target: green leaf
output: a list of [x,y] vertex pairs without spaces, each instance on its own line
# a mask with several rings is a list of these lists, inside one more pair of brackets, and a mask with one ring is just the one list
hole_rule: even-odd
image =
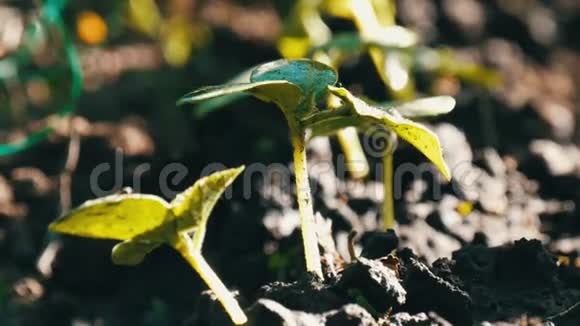
[[334,85],[338,78],[335,70],[329,66],[320,62],[308,59],[288,60],[283,59],[271,62],[258,66],[252,73],[250,79],[253,82],[257,82],[281,80],[285,80],[298,86],[304,94],[307,100],[320,101],[325,97],[328,85]]
[[246,92],[255,96],[262,100],[275,103],[283,110],[291,111],[297,108],[302,98],[302,92],[297,86],[287,81],[279,80],[274,81],[254,82],[250,83],[213,86],[201,88],[186,95],[177,101],[177,105],[192,104],[201,102],[206,100],[218,98],[224,96],[236,95],[241,93]]
[[371,123],[380,123],[386,126],[412,145],[427,157],[441,172],[448,181],[451,177],[447,166],[443,158],[441,145],[436,135],[425,127],[419,124],[404,118],[398,115],[369,105],[360,99],[356,97],[344,88],[340,88],[329,86],[331,93],[342,99],[351,109],[353,114]]
[[[87,202],[68,214],[60,218],[49,226],[50,230],[80,236],[124,240],[113,248],[111,256],[113,262],[122,265],[135,265],[141,263],[147,254],[162,244],[167,243],[185,258],[216,295],[235,324],[243,324],[248,320],[235,299],[204,259],[201,253],[207,219],[220,196],[233,180],[243,171],[243,167],[217,172],[199,180],[191,187],[179,195],[169,204],[157,196],[132,194],[118,194]],[[190,232],[195,230],[192,239]]]
[[381,108],[390,109],[394,109],[403,116],[409,118],[416,118],[440,115],[450,113],[454,108],[456,103],[454,98],[449,96],[436,96],[434,97],[428,97],[402,103],[394,103],[380,105]]
[[146,240],[127,240],[118,244],[113,247],[111,256],[113,263],[120,265],[124,265],[131,266],[139,264],[143,261],[146,255],[162,244],[163,243],[158,242],[154,242]]
[[168,203],[157,196],[141,194],[116,194],[86,202],[78,208],[61,217],[49,225],[49,231],[85,237],[122,240],[128,240],[143,233],[152,231],[175,219]]
[[[197,104],[194,108],[194,114],[197,118],[201,118],[210,113],[214,111],[218,110],[239,100],[248,95],[244,93],[239,93],[237,94],[233,94],[211,99]],[[252,67],[249,69],[247,69],[228,80],[225,84],[235,84],[246,83],[250,82],[250,76],[252,72],[256,67]]]
[[203,118],[208,114],[212,112],[216,111],[242,99],[246,97],[249,94],[239,93],[235,93],[237,94],[232,94],[210,99],[206,101],[201,102],[194,107],[194,116],[197,118]]
[[313,60],[305,59],[297,60],[279,60],[261,65],[254,69],[250,77],[250,83],[230,84],[206,87],[187,94],[178,101],[176,105],[191,104],[224,96],[246,92],[266,102],[272,102],[279,106],[287,115],[303,115],[310,112],[297,112],[300,106],[307,109],[305,111],[313,108],[313,105],[304,106],[305,101],[309,104],[313,101],[321,100],[325,96],[328,85],[333,85],[337,79],[336,71],[324,64]]
[[178,195],[171,203],[171,209],[173,213],[177,218],[177,228],[178,232],[190,231],[200,226],[204,227],[216,203],[226,189],[244,169],[244,165],[237,168],[220,171],[198,180],[194,185]]

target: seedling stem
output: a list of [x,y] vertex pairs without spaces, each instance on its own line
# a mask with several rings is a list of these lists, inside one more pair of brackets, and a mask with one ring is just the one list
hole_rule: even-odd
[[289,117],[288,120],[290,128],[291,140],[293,148],[293,156],[295,171],[297,197],[299,212],[301,219],[301,227],[306,265],[307,272],[312,272],[323,278],[320,260],[320,256],[316,231],[313,207],[309,178],[307,170],[306,144],[305,133],[301,127],[292,122],[294,119]]
[[174,247],[185,259],[200,276],[211,290],[216,296],[232,320],[237,326],[247,322],[247,318],[237,301],[206,261],[201,253],[201,245],[203,241],[203,235],[206,231],[199,229],[195,234],[193,239],[186,233],[181,233],[173,245]]
[[383,158],[383,175],[384,191],[383,214],[383,227],[385,231],[389,229],[395,229],[395,223],[394,201],[393,182],[393,157],[395,149],[397,145],[397,136],[392,132],[388,131],[389,135],[387,141],[386,147]]

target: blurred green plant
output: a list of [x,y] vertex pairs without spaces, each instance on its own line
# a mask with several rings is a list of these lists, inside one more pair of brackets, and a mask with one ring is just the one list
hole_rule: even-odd
[[49,231],[92,238],[122,240],[112,249],[112,262],[121,265],[135,265],[141,263],[147,254],[165,243],[180,253],[200,276],[214,293],[235,324],[243,324],[248,320],[235,298],[208,264],[202,254],[202,247],[205,237],[207,221],[216,203],[226,189],[245,168],[243,167],[221,171],[200,179],[191,187],[179,194],[169,203],[157,196],[142,194],[117,194],[89,201],[50,224]]
[[146,35],[151,38],[159,41],[165,60],[170,64],[174,66],[181,66],[187,63],[191,56],[194,49],[203,47],[211,40],[211,32],[208,26],[199,20],[189,16],[193,11],[194,1],[167,1],[167,8],[161,8],[155,0],[128,0],[128,23],[134,29]]
[[[404,118],[392,110],[387,110],[372,106],[351,94],[348,90],[334,86],[338,78],[336,71],[331,67],[317,61],[308,59],[288,60],[283,59],[259,65],[251,72],[249,82],[233,84],[227,84],[202,88],[186,95],[178,101],[178,105],[191,104],[244,92],[254,96],[261,100],[276,104],[285,115],[289,128],[294,154],[294,164],[296,179],[296,192],[299,209],[304,250],[307,271],[323,277],[321,266],[307,166],[306,147],[307,137],[333,134],[347,127],[356,127],[363,130],[377,126],[385,128],[404,139],[426,156],[441,172],[449,180],[450,175],[443,159],[441,147],[436,135],[421,125]],[[335,96],[341,101],[340,105],[326,106],[329,95]]]
[[[60,119],[70,114],[82,90],[82,72],[77,52],[68,34],[62,19],[61,13],[68,0],[46,0],[37,14],[33,15],[24,33],[20,47],[13,53],[4,58],[0,59],[0,86],[7,94],[0,106],[0,128],[6,130],[10,133],[14,133],[14,128],[18,129],[16,140],[0,145],[0,156],[11,155],[29,148],[47,139]],[[32,98],[31,103],[24,103],[22,99],[26,91],[16,87],[21,84],[29,89],[36,90],[41,95],[36,98]],[[68,85],[69,93],[54,101],[58,103],[46,104],[46,97],[53,97],[63,85]],[[63,64],[55,64],[59,60],[65,59]]]

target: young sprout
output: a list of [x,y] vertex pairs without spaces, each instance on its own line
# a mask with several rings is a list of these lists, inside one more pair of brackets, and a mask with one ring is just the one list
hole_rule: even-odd
[[[452,97],[446,96],[439,96],[435,97],[425,98],[399,104],[388,104],[380,106],[389,110],[393,110],[404,117],[413,119],[439,115],[449,113],[455,107],[455,101]],[[383,155],[383,180],[385,192],[384,191],[383,214],[383,226],[384,230],[393,229],[395,225],[394,198],[393,187],[393,157],[397,144],[397,134],[390,132],[387,141],[386,148]],[[450,176],[444,174],[449,181]]]
[[301,222],[301,227],[307,271],[314,273],[323,278],[317,238],[316,234],[312,199],[307,169],[306,148],[306,130],[302,122],[304,118],[317,112],[316,104],[321,102],[326,98],[327,86],[336,84],[337,74],[330,66],[311,60],[303,59],[301,60],[278,60],[259,66],[252,71],[249,82],[236,84],[231,84],[202,88],[184,96],[178,101],[178,105],[191,104],[220,97],[246,92],[264,101],[276,104],[282,111],[288,124],[293,151],[293,155],[296,179],[296,192]]
[[[337,68],[349,59],[358,57],[365,52],[369,55],[379,76],[395,100],[411,100],[417,97],[412,73],[412,69],[445,75],[453,75],[463,80],[490,88],[498,84],[500,79],[497,73],[480,65],[459,61],[449,50],[418,47],[418,37],[414,32],[396,24],[396,4],[394,0],[327,0],[317,1],[299,0],[294,2],[293,10],[285,22],[283,33],[277,44],[281,54],[287,58],[309,57]],[[351,130],[337,131],[336,135],[345,154],[347,166],[353,177],[358,178],[365,177],[368,170],[368,165],[361,149],[357,135]],[[322,18],[324,16],[331,16],[351,20],[358,31],[333,34]]]
[[[397,109],[411,116],[420,116],[447,112],[454,106],[454,100],[449,97],[438,97],[419,100],[387,109],[371,106],[353,95],[346,89],[333,86],[337,79],[336,72],[328,66],[312,60],[302,59],[300,60],[279,60],[259,66],[251,73],[250,82],[235,84],[228,84],[203,88],[186,95],[177,104],[191,104],[224,96],[246,92],[260,99],[277,104],[284,114],[288,123],[293,147],[297,194],[307,270],[322,276],[320,258],[314,224],[313,209],[308,178],[305,146],[306,140],[306,130],[310,130],[309,137],[330,135],[350,127],[355,127],[364,130],[378,125],[393,133],[390,137],[389,147],[384,156],[385,168],[385,202],[384,211],[385,227],[391,229],[394,225],[392,182],[392,153],[395,148],[396,135],[407,141],[425,155],[442,173],[447,180],[451,178],[443,158],[441,147],[436,135],[423,126],[405,118],[398,113]],[[316,107],[328,95],[338,98],[340,103],[334,103],[323,111]]]
[[179,194],[169,203],[155,195],[125,193],[117,194],[86,202],[78,208],[59,218],[48,227],[50,231],[84,237],[121,240],[112,250],[112,259],[115,264],[126,265],[135,265],[141,263],[146,255],[162,244],[168,245],[178,251],[200,276],[216,296],[232,320],[236,324],[243,324],[248,320],[235,298],[208,264],[201,253],[209,216],[217,201],[225,190],[243,170],[243,166],[238,168],[221,171],[200,179],[191,187]]
[[332,134],[343,128],[350,126],[355,126],[360,129],[364,130],[378,126],[389,130],[387,144],[383,158],[385,196],[383,211],[384,225],[385,229],[393,228],[395,223],[392,184],[392,165],[393,153],[396,147],[396,138],[400,137],[416,148],[428,158],[448,181],[451,176],[442,155],[442,150],[437,136],[422,125],[404,118],[397,110],[415,117],[435,114],[450,111],[455,103],[452,97],[438,97],[422,99],[388,109],[372,106],[352,94],[344,88],[329,86],[330,92],[342,100],[344,107],[340,109],[320,112],[309,117],[303,121],[304,125],[312,130],[312,136]]

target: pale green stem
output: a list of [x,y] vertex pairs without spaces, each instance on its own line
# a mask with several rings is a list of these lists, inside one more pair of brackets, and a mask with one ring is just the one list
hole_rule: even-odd
[[178,239],[173,245],[175,249],[179,252],[200,276],[215,295],[224,308],[227,313],[235,325],[241,325],[247,323],[247,318],[237,301],[206,261],[201,253],[201,242],[203,242],[203,235],[200,237],[194,237],[193,241],[188,234],[181,234]]
[[386,149],[383,156],[383,178],[384,190],[383,213],[383,229],[385,230],[394,229],[396,224],[394,204],[393,179],[393,156],[397,143],[397,139],[394,133],[390,132]]
[[300,217],[301,219],[301,227],[306,265],[307,272],[312,272],[323,278],[318,245],[311,192],[307,167],[307,162],[304,130],[299,127],[294,125],[289,121],[290,125],[291,139],[293,150],[293,157],[295,170],[296,186],[296,190]]
[[383,227],[385,231],[390,229],[394,229],[395,225],[394,201],[393,190],[393,152],[388,152],[383,157],[383,175],[384,191],[383,214]]
[[357,131],[355,127],[348,127],[337,132],[337,137],[342,148],[345,158],[346,166],[351,175],[355,179],[361,179],[366,177],[369,172],[369,165],[359,139]]

